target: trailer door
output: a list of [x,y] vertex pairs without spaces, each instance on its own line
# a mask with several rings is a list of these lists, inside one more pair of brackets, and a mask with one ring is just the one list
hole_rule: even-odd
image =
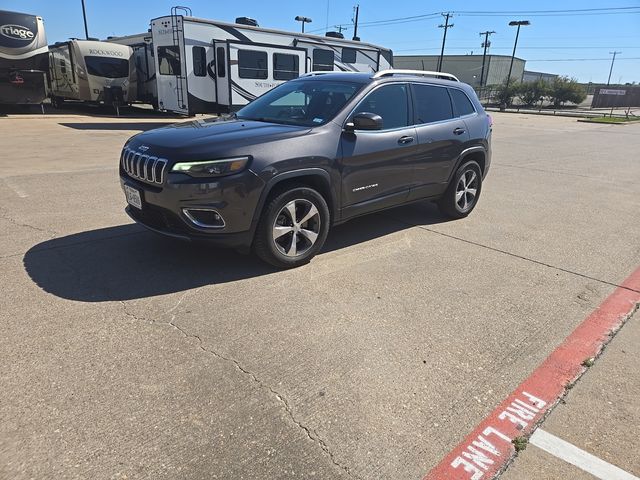
[[216,84],[217,102],[221,110],[229,108],[230,104],[230,87],[228,61],[228,46],[227,42],[214,42],[215,50],[215,66]]
[[242,106],[280,84],[300,76],[305,70],[305,49],[290,47],[275,47],[252,44],[229,43],[229,51],[230,95],[232,108]]
[[155,51],[155,59],[158,105],[160,109],[187,115],[189,114],[187,77],[190,73],[190,65],[186,61],[184,35],[183,16],[175,16],[156,19],[152,22],[152,34]]

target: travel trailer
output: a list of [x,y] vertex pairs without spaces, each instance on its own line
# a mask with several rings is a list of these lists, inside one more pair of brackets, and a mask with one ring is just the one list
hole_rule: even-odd
[[161,109],[187,115],[199,113],[221,113],[235,110],[279,84],[311,71],[355,71],[374,72],[392,67],[392,52],[388,49],[357,41],[346,40],[336,32],[330,32],[330,37],[260,28],[255,20],[242,17],[233,24],[191,17],[190,9],[173,7],[171,15],[150,20],[150,32],[127,37],[111,38],[107,41],[132,46],[138,73],[140,96]]
[[43,19],[38,16],[0,10],[0,104],[41,104],[47,95],[48,49],[44,27]]
[[158,106],[158,100],[156,80],[156,75],[151,33],[147,33],[132,35],[124,37],[109,37],[106,41],[129,46],[133,49],[132,61],[136,71],[136,101],[153,105],[157,110]]
[[136,70],[132,60],[133,50],[128,46],[98,41],[74,39],[70,41],[57,43],[50,47],[50,75],[52,104],[59,107],[64,100],[71,100],[118,106],[132,103],[136,98]]

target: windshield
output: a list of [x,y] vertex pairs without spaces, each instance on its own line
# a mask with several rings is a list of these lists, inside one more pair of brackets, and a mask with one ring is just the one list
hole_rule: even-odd
[[339,81],[311,80],[298,80],[280,85],[252,102],[237,112],[237,117],[241,119],[254,120],[305,126],[315,126],[323,124],[332,119],[361,88],[363,84]]
[[121,78],[129,76],[129,64],[128,60],[109,57],[91,56],[86,56],[84,57],[87,68],[87,72],[91,75],[109,78]]

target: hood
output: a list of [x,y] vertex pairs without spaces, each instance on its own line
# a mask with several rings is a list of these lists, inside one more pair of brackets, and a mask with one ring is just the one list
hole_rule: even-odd
[[294,126],[264,122],[241,120],[221,120],[215,119],[201,119],[176,124],[144,132],[132,137],[128,146],[133,149],[146,146],[149,154],[165,157],[170,160],[187,160],[216,157],[232,154],[253,154],[258,147],[254,147],[249,152],[248,147],[261,145],[270,142],[305,135],[311,128],[303,126]]

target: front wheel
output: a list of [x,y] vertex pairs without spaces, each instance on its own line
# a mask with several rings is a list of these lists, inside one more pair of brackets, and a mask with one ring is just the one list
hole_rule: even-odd
[[469,215],[476,205],[480,196],[482,185],[482,176],[480,166],[474,161],[470,161],[460,166],[456,172],[444,195],[438,202],[439,209],[446,215],[452,218],[463,218]]
[[329,230],[330,216],[328,206],[322,195],[312,188],[302,186],[295,187],[275,195],[268,202],[263,212],[257,228],[254,249],[259,258],[270,264],[280,268],[293,268],[307,263],[317,254],[324,244]]

